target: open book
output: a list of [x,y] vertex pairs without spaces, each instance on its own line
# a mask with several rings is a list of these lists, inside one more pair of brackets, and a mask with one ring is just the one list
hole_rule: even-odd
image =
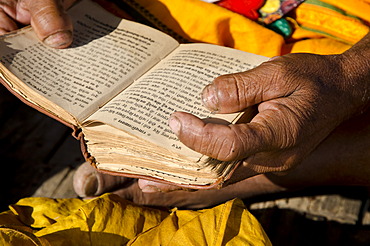
[[81,140],[85,157],[99,170],[117,175],[159,180],[193,188],[207,188],[214,187],[228,179],[238,163],[224,163],[202,155],[184,146],[171,131],[168,125],[169,115],[176,111],[189,112],[201,118],[215,117],[224,119],[233,123],[239,118],[238,114],[222,115],[212,114],[202,106],[200,96],[202,89],[218,75],[248,70],[258,65],[268,58],[224,47],[208,44],[180,44],[170,36],[145,25],[121,19],[109,13],[97,4],[87,0],[83,0],[68,11],[74,20],[74,42],[70,48],[60,50],[49,48],[40,43],[32,29],[28,27],[11,34],[2,36],[0,40],[0,60],[1,82],[14,94],[29,105],[73,128],[76,137]]

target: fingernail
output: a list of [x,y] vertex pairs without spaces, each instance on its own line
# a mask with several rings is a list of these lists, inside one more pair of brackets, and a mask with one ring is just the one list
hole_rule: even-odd
[[158,187],[150,185],[147,185],[142,188],[141,189],[142,192],[147,193],[161,192],[161,191]]
[[209,110],[213,112],[217,112],[219,108],[218,102],[219,104],[217,92],[215,87],[213,84],[209,84],[203,89],[202,96],[202,101],[205,107],[209,109]]
[[64,48],[73,42],[72,41],[73,37],[72,36],[72,32],[68,31],[62,31],[51,35],[44,39],[43,43],[48,46],[54,48]]
[[181,127],[181,123],[177,117],[175,116],[171,116],[169,120],[169,125],[173,132],[177,135],[179,134]]

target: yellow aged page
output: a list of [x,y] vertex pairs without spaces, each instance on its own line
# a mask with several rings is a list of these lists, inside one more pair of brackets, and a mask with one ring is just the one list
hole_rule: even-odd
[[120,19],[107,12],[95,3],[85,0],[72,8],[69,12],[73,19],[74,27],[74,41],[72,47],[65,49],[55,49],[49,48],[40,43],[31,29],[25,30],[19,34],[4,37],[0,45],[1,62],[5,67],[34,91],[61,107],[76,118],[80,122],[133,82],[138,77],[159,61],[179,44],[169,36],[158,31],[140,24]]
[[133,134],[139,137],[186,156],[201,157],[197,153],[184,146],[171,131],[168,125],[168,121],[170,114],[176,111],[182,111],[191,113],[201,118],[215,117],[225,119],[231,122],[238,114],[224,115],[218,115],[212,114],[202,106],[200,95],[203,88],[217,77],[223,74],[245,71],[258,65],[268,58],[224,47],[206,44],[183,44],[132,85],[89,118],[92,121],[100,121]]

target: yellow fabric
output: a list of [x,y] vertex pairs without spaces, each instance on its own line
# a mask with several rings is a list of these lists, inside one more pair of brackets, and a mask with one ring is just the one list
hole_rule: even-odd
[[370,0],[322,0],[322,1],[330,4],[344,10],[353,15],[357,16],[362,19],[368,22],[370,22]]
[[[275,56],[281,54],[281,48],[284,43],[283,37],[273,31],[263,27],[256,23],[238,14],[232,12],[216,5],[207,3],[199,0],[154,0],[150,1],[144,0],[136,0],[136,2],[142,6],[152,14],[158,21],[162,23],[172,30],[184,37],[193,42],[205,42],[230,47],[265,56]],[[155,22],[156,20],[150,20]]]
[[[164,211],[137,206],[114,195],[108,194],[89,201],[73,199],[26,198],[11,206],[10,210],[0,214],[0,245],[134,245],[259,245],[270,245],[268,238],[258,222],[245,208],[241,201],[237,200],[230,201],[210,209],[196,211],[182,210]],[[297,18],[288,20],[296,27],[292,37],[287,41],[280,35],[242,16],[215,5],[198,0],[136,0],[135,4],[144,7],[141,11],[160,27],[164,26],[192,42],[204,42],[227,46],[265,56],[274,56],[292,52],[308,52],[320,54],[330,54],[341,53],[350,47],[369,31],[369,27],[359,20],[308,4],[301,4],[296,11]],[[369,22],[370,18],[370,0],[325,0],[325,1]],[[326,33],[322,34],[302,29],[301,26],[308,26]],[[133,0],[122,0],[133,4]]]
[[129,245],[138,245],[147,246],[149,241],[154,245],[173,245],[177,246],[200,245],[269,245],[271,244],[258,222],[245,208],[243,204],[240,200],[234,200],[213,208],[198,211],[182,210],[174,210],[160,225],[132,240]]
[[110,193],[92,200],[86,201],[74,199],[26,198],[21,200],[15,205],[10,206],[10,210],[0,214],[0,245],[116,245],[130,245],[134,246],[145,245],[177,245],[272,245],[258,222],[246,209],[240,200],[233,200],[213,208],[196,211],[186,210],[180,210],[166,211],[138,206]]
[[304,52],[308,53],[323,54],[336,54],[341,53],[351,47],[351,45],[347,43],[341,42],[336,39],[323,36],[323,35],[316,32],[310,31],[300,27],[298,23],[294,20],[290,18],[287,18],[291,23],[294,27],[294,31],[291,38],[294,41],[286,42],[283,46],[281,54],[294,53]]
[[[359,20],[355,18],[348,16],[342,14],[331,9],[315,5],[308,3],[303,3],[296,9],[296,21],[300,24],[306,27],[321,31],[335,38],[342,40],[351,44],[358,42],[370,29]],[[368,12],[370,14],[370,5],[369,7]]]
[[[215,5],[198,0],[136,0],[135,2],[146,9],[142,14],[146,15],[151,14],[150,22],[159,23],[157,27],[165,26],[174,31],[178,34],[193,42],[204,42],[226,46],[269,57],[290,53],[304,52],[308,52],[320,54],[335,54],[343,52],[360,39],[369,31],[369,27],[361,22],[345,15],[340,15],[322,8],[303,3],[296,10],[297,14],[296,29],[291,39],[285,41],[282,36],[240,15]],[[367,8],[362,8],[365,4],[360,5],[348,4],[346,0],[337,0],[337,6],[351,6],[351,14],[360,13],[359,17],[365,16],[370,19]],[[314,27],[319,30],[329,32],[333,37],[301,29],[299,25]],[[364,2],[369,0],[358,1],[357,2]],[[130,0],[123,0],[130,2]]]

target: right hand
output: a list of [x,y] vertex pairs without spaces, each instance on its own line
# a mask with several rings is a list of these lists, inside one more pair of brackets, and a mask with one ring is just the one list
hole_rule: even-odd
[[250,122],[240,122],[234,125],[229,125],[210,123],[184,112],[176,112],[172,114],[169,122],[173,131],[186,146],[202,154],[224,161],[234,161],[241,160],[242,164],[234,173],[230,182],[236,182],[257,174],[288,171],[296,167],[338,126],[343,122],[364,111],[370,106],[370,89],[369,85],[370,67],[369,59],[370,51],[370,33],[363,40],[345,53],[338,55],[290,54],[276,58],[262,64],[257,68],[241,73],[220,76],[211,84],[206,87],[202,94],[205,105],[212,111],[220,113],[232,113],[246,110],[250,107],[258,105],[258,112]]
[[65,11],[75,0],[68,0],[64,1],[60,0],[41,0],[37,1],[31,0],[2,0],[0,3],[0,35],[16,30],[20,27],[17,25],[27,25],[31,24],[40,40],[47,45],[54,48],[64,48],[69,46],[72,42],[72,38],[73,26],[70,18]]

